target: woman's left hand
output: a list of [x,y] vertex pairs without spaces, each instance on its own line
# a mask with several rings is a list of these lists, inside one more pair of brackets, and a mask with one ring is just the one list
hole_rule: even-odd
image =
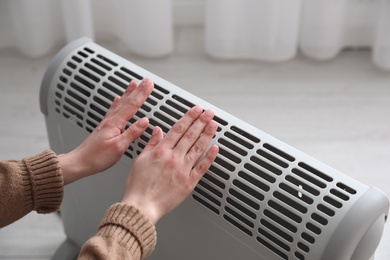
[[72,151],[66,154],[59,155],[59,163],[62,170],[65,185],[80,179],[105,170],[111,167],[119,160],[131,143],[139,137],[144,132],[147,127],[149,122],[147,118],[142,118],[125,130],[126,125],[145,101],[152,91],[154,87],[153,83],[150,79],[146,78],[139,84],[132,80],[122,97],[116,97],[104,118],[100,123],[82,144]]

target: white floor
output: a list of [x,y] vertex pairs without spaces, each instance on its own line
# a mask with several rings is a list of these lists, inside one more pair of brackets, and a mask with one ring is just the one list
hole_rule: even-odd
[[[379,70],[372,65],[370,51],[344,52],[335,59],[327,62],[317,62],[301,56],[288,62],[275,64],[250,61],[222,61],[213,59],[204,54],[202,43],[202,33],[200,29],[193,29],[177,33],[177,51],[169,57],[157,59],[145,59],[124,53],[119,46],[106,41],[103,45],[147,69],[266,132],[370,186],[376,186],[390,196],[390,73]],[[45,69],[51,58],[29,59],[12,50],[0,50],[0,159],[19,159],[49,148],[48,144],[44,120],[39,108],[39,94],[40,82]],[[43,216],[32,213],[10,226],[0,230],[0,259],[49,259],[65,238],[59,217],[55,214]],[[387,222],[382,240],[377,251],[375,260],[390,260],[390,224]]]

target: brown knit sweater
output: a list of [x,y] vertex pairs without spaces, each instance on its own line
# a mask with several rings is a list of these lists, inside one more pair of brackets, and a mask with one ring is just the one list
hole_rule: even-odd
[[[50,151],[46,151],[42,153],[19,161],[14,160],[0,162],[0,228],[10,224],[19,219],[34,209],[39,213],[50,213],[59,210],[63,195],[63,188],[64,184],[61,170],[58,163],[58,158],[54,152]],[[154,225],[137,209],[131,206],[119,203],[111,206],[107,211],[103,219],[96,235],[87,241],[82,248],[79,259],[142,259],[148,256],[154,249],[156,242],[156,233]]]

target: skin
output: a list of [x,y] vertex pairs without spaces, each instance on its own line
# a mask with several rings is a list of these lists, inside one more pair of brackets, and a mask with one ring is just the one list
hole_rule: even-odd
[[[195,187],[200,179],[206,172],[218,154],[218,147],[214,145],[207,149],[218,127],[217,123],[212,120],[214,113],[211,109],[203,112],[202,106],[195,106],[188,111],[172,128],[164,138],[163,132],[159,127],[155,127],[148,143],[141,153],[134,161],[125,185],[125,193],[121,202],[134,206],[143,212],[154,224],[180,204],[191,192]],[[134,115],[153,90],[153,82],[147,78],[138,85],[135,81],[131,82],[122,97],[116,97],[112,105],[102,121],[83,143],[71,152],[59,156],[59,162],[63,175],[65,185],[105,170],[114,165],[121,157],[130,144],[140,136],[146,129],[149,122],[147,118],[142,118],[125,130],[126,124]]]
[[195,187],[200,179],[206,172],[218,154],[218,148],[215,144],[207,151],[204,157],[201,156],[205,151],[217,129],[217,123],[212,121],[213,113],[210,109],[202,113],[201,106],[197,106],[192,109],[180,120],[175,125],[163,139],[162,129],[156,127],[148,144],[140,155],[135,161],[126,183],[126,190],[122,202],[136,207],[142,210],[147,217],[154,223],[178,206],[191,192]]
[[107,113],[101,122],[82,144],[72,151],[68,153],[59,156],[59,162],[63,173],[64,183],[66,185],[80,179],[102,171],[106,170],[112,166],[119,160],[130,144],[140,136],[144,132],[148,125],[148,118],[142,118],[128,128],[127,130],[123,131],[127,123],[134,115],[152,91],[154,86],[150,79],[144,79],[138,87],[138,83],[132,80],[122,97],[116,97]]

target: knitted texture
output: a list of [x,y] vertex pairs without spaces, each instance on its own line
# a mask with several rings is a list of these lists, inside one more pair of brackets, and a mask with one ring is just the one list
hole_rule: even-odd
[[133,255],[134,259],[142,259],[150,255],[154,249],[156,244],[156,231],[154,226],[147,217],[142,214],[137,208],[124,204],[118,203],[111,206],[107,211],[103,219],[99,229],[98,234],[104,237],[115,237],[119,244],[127,248],[134,253]]
[[63,195],[63,177],[58,163],[58,159],[55,153],[51,151],[45,151],[37,155],[19,161],[13,160],[0,162],[0,191],[2,195],[0,198],[0,228],[17,220],[27,214],[32,210],[36,210],[39,213],[50,213],[58,210],[62,201]]
[[[31,196],[26,196],[25,205],[30,205],[30,201],[32,201],[33,209],[39,213],[50,213],[59,210],[63,197],[63,189],[64,185],[63,181],[63,177],[58,164],[58,159],[55,153],[51,151],[46,151],[37,156],[27,158],[23,160],[25,164],[27,171],[23,171],[25,187],[31,186],[32,191]],[[28,180],[26,179],[28,174]]]

